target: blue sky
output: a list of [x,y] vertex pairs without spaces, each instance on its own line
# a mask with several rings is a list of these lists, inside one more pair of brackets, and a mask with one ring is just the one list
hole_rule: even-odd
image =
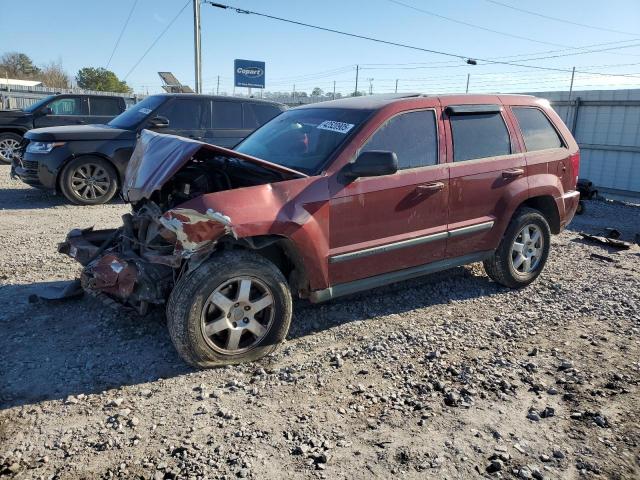
[[[454,0],[450,1],[400,0],[412,9],[389,0],[219,0],[230,5],[364,35],[472,57],[494,59],[500,57],[548,52],[537,56],[551,56],[584,51],[570,48],[601,44],[585,50],[616,48],[607,51],[530,61],[526,64],[563,69],[577,68],[576,89],[640,87],[640,0],[581,0],[500,0],[508,4],[547,15],[617,31],[603,31],[541,18],[498,5],[488,0]],[[502,65],[469,66],[460,60],[346,37],[202,5],[203,80],[205,93],[213,92],[220,74],[220,90],[231,94],[234,57],[266,61],[267,89],[273,91],[310,90],[316,86],[331,92],[335,79],[337,91],[346,93],[354,90],[356,64],[361,65],[359,89],[381,93],[395,90],[395,79],[399,79],[399,91],[441,92],[464,91],[467,73],[471,74],[470,91],[539,91],[568,88],[571,73]],[[83,66],[105,66],[134,0],[30,0],[29,13],[10,17],[25,19],[20,21],[4,19],[0,35],[0,52],[19,51],[29,54],[38,64],[59,59],[72,75]],[[158,92],[161,84],[157,71],[171,70],[184,83],[193,85],[193,26],[192,7],[190,2],[168,31],[126,80],[138,92]],[[185,4],[185,0],[139,0],[110,66],[121,78],[127,74],[145,51]],[[420,12],[415,8],[504,33],[499,34]],[[4,11],[18,8],[14,0],[0,0]],[[636,76],[596,76],[596,72],[612,74],[632,74]],[[522,62],[522,57],[511,57],[504,61]]]

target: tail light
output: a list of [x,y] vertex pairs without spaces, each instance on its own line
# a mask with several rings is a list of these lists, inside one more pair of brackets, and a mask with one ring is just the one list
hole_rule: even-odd
[[577,185],[578,175],[579,177],[580,156],[580,153],[579,151],[570,157],[571,161],[572,169],[572,173],[574,177],[575,182],[574,185]]

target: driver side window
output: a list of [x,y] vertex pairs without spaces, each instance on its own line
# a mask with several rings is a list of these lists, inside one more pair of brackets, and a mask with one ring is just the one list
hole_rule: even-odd
[[437,134],[435,112],[431,110],[423,110],[402,113],[390,119],[378,129],[362,148],[362,152],[375,150],[390,151],[396,153],[398,160],[398,169],[410,169],[438,164]]
[[53,101],[48,106],[52,111],[53,115],[83,115],[82,106],[82,100],[79,98],[70,97],[72,98],[64,98]]

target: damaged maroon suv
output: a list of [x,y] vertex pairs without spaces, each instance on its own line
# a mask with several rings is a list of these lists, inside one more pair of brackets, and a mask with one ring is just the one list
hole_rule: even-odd
[[85,265],[80,280],[86,292],[143,314],[152,306],[165,306],[170,335],[181,356],[193,366],[210,367],[256,359],[272,352],[287,334],[292,316],[292,296],[317,302],[481,260],[491,279],[512,289],[526,286],[541,273],[549,254],[551,233],[559,233],[572,218],[578,205],[577,183],[579,148],[566,127],[547,102],[530,96],[476,95],[448,96],[397,95],[352,98],[315,104],[286,111],[257,130],[233,150],[173,136],[144,131],[129,164],[122,193],[133,207],[117,230],[73,230],[59,249]]

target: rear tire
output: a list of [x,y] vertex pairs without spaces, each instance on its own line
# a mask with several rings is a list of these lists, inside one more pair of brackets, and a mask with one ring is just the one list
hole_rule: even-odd
[[22,137],[18,134],[8,133],[0,133],[0,164],[10,164],[12,161],[14,152],[19,146],[22,141]]
[[521,288],[530,284],[539,276],[543,269],[549,254],[551,234],[548,222],[540,212],[532,208],[524,207],[516,211],[509,224],[501,242],[497,249],[491,257],[483,262],[485,271],[491,279],[504,286],[511,288]]
[[118,190],[118,177],[115,168],[106,160],[96,157],[85,156],[74,159],[63,168],[59,183],[62,194],[72,203],[80,205],[94,205],[106,203],[112,199]]
[[287,335],[292,317],[292,298],[286,280],[278,268],[264,257],[248,251],[230,251],[216,255],[179,280],[171,293],[167,307],[167,323],[171,339],[180,356],[188,363],[198,368],[208,368],[253,361],[272,353]]

